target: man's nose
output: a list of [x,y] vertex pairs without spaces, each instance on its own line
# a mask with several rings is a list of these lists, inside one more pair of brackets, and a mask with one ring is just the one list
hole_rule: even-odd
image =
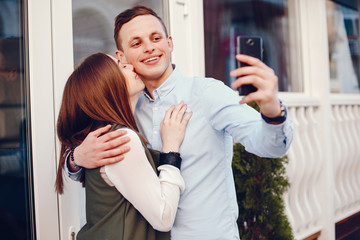
[[144,52],[152,52],[156,49],[155,48],[154,44],[150,41],[145,41],[144,44]]

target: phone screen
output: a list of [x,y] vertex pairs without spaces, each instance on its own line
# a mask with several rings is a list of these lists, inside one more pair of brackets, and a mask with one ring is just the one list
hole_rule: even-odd
[[[258,58],[262,61],[263,59],[263,54],[262,39],[261,37],[243,36],[237,36],[236,41],[236,53],[239,54],[243,54]],[[246,95],[257,90],[257,88],[252,85],[242,85],[238,90],[240,95]],[[236,61],[238,67],[248,66],[248,64]]]

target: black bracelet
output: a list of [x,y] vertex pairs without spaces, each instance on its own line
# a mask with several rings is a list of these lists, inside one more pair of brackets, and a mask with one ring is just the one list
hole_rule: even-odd
[[168,153],[160,153],[160,159],[159,166],[166,164],[168,164],[177,167],[180,171],[182,159],[180,156],[180,153],[174,152],[170,152]]
[[73,156],[75,148],[78,146],[76,145],[72,147],[70,151],[70,157],[71,165],[76,168],[81,168],[79,166],[75,164],[74,160],[74,156]]

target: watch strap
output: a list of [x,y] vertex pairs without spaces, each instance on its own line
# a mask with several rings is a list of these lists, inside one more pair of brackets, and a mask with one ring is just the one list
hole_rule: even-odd
[[273,124],[280,124],[284,122],[286,120],[287,116],[287,108],[283,103],[280,99],[280,104],[281,116],[272,118],[264,116],[261,112],[261,116],[262,118],[266,123]]
[[174,152],[171,152],[167,153],[160,153],[160,160],[159,165],[169,164],[170,165],[177,167],[179,169],[181,168],[181,164],[182,160],[180,156],[180,153]]

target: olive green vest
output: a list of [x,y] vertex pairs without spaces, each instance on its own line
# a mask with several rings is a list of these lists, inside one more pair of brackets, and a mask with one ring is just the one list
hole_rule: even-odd
[[[85,176],[86,198],[86,218],[87,222],[77,235],[77,240],[166,240],[170,239],[170,232],[159,232],[153,229],[152,227],[138,211],[133,206],[129,201],[127,201],[117,189],[106,184],[100,175],[99,167],[95,169],[85,169]],[[157,172],[156,167],[159,163],[160,154],[156,151],[150,151],[145,147],[147,157],[155,172]]]

